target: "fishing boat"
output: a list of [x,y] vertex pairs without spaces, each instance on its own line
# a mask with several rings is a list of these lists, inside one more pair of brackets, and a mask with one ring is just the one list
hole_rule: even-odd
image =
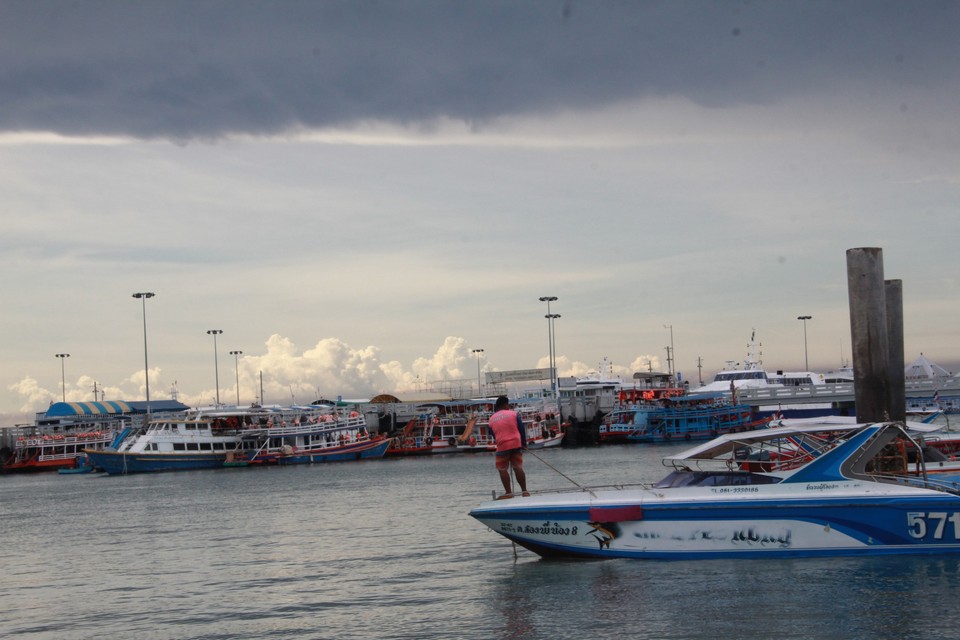
[[408,422],[392,442],[387,452],[387,456],[413,456],[418,455],[460,453],[465,450],[460,445],[465,444],[469,446],[469,440],[464,435],[472,418],[476,421],[492,414],[494,399],[470,399],[421,403],[417,408],[417,415]]
[[142,432],[132,433],[114,448],[85,451],[96,468],[115,474],[219,468],[233,466],[277,465],[356,460],[383,457],[390,441],[380,436],[373,436],[367,431],[365,419],[357,412],[342,414],[326,406],[315,405],[283,407],[254,405],[246,408],[218,408],[192,410],[178,416],[151,421]]
[[[536,401],[528,399],[524,401],[516,401],[511,406],[517,413],[524,430],[527,449],[543,449],[562,445],[565,433],[559,423],[559,418],[555,408],[550,408],[541,400]],[[493,413],[485,413],[471,418],[463,434],[457,439],[457,445],[460,450],[468,452],[496,452],[496,442],[488,423]]]
[[561,446],[566,434],[559,420],[559,414],[548,408],[526,408],[522,405],[517,405],[526,433],[527,449],[537,450]]
[[755,419],[748,405],[733,404],[728,395],[719,393],[690,396],[676,396],[654,401],[645,401],[629,404],[623,404],[605,417],[599,428],[599,439],[601,443],[658,443],[708,440],[722,434],[757,429],[769,422],[770,417]]
[[920,445],[899,423],[872,423],[850,427],[834,424],[774,427],[750,432],[729,434],[663,459],[672,472],[655,485],[623,485],[540,492],[507,500],[490,500],[471,510],[470,515],[504,537],[545,557],[697,559],[716,558],[960,553],[960,477],[947,474],[928,474]]

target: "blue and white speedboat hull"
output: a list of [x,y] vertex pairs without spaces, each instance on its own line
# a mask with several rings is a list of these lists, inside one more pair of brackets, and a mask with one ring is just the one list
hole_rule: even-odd
[[[916,459],[921,448],[896,425],[886,424],[832,434],[825,430],[772,429],[724,436],[667,460],[676,470],[653,487],[615,487],[553,492],[480,504],[470,515],[511,540],[545,557],[686,559],[732,557],[791,557],[845,555],[960,553],[960,491],[954,481],[925,476]],[[709,460],[724,461],[717,471],[703,471]],[[755,446],[766,442],[766,450]]]

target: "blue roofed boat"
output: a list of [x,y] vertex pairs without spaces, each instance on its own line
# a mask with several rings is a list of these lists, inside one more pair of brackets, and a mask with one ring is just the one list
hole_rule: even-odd
[[777,427],[724,435],[663,460],[672,471],[655,485],[623,485],[537,492],[529,496],[483,502],[469,514],[508,539],[544,557],[674,559],[960,553],[960,478],[943,473],[929,475],[923,453],[925,447],[897,423],[875,423],[851,426],[833,424]]
[[605,417],[599,428],[599,439],[601,443],[652,443],[698,441],[706,440],[728,433],[747,431],[762,427],[770,421],[769,417],[760,419],[754,418],[750,406],[731,402],[729,394],[711,393],[692,396],[676,396],[621,405]]
[[[126,401],[98,401],[94,402],[59,402],[51,404],[47,410],[36,414],[35,423],[0,429],[0,473],[43,471],[86,471],[90,469],[80,462],[85,449],[101,449],[117,442],[120,438],[141,425],[147,413],[147,403]],[[176,401],[150,402],[149,409],[156,413],[185,411],[188,407]]]

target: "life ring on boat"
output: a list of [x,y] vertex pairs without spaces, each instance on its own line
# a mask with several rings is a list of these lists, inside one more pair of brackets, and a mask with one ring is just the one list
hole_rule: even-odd
[[476,446],[477,442],[476,437],[472,436],[471,436],[469,440],[469,445],[472,446]]
[[448,442],[449,446],[453,447],[456,446],[457,442],[455,437],[452,436],[448,438]]
[[353,411],[350,413],[350,417],[353,418],[359,417],[359,413],[355,411]]

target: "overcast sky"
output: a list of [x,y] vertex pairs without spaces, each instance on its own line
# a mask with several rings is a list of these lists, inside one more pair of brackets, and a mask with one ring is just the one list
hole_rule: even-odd
[[173,386],[188,405],[220,399],[248,403],[258,394],[261,371],[268,403],[415,389],[419,381],[476,379],[478,363],[486,371],[546,367],[548,344],[543,295],[553,295],[560,375],[583,374],[608,357],[625,376],[648,365],[664,370],[672,333],[677,370],[694,381],[742,358],[755,328],[767,369],[803,369],[805,314],[810,368],[829,371],[851,357],[845,254],[852,247],[882,247],[886,277],[903,280],[907,362],[921,354],[956,372],[960,359],[957,251],[960,192],[960,2],[475,2],[443,1],[401,2],[52,2],[7,0],[0,4],[0,332],[0,411],[9,421],[61,398],[61,352],[67,400],[92,400],[94,381],[110,399],[143,399],[144,317],[134,291],[155,292],[146,305],[151,398],[168,398]]

